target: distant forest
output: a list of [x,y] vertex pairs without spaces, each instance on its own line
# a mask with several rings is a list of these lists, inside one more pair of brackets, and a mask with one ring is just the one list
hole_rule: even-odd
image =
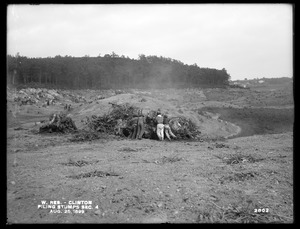
[[116,55],[113,51],[112,54],[105,54],[104,56],[92,57],[87,56],[81,57],[63,56],[59,56],[43,58],[29,58],[18,54],[14,56],[7,55],[7,80],[8,84],[19,85],[25,85],[34,84],[54,87],[56,88],[79,89],[114,89],[137,88],[143,89],[150,88],[175,88],[198,87],[222,87],[228,85],[230,76],[224,68],[220,70],[209,68],[200,68],[197,64],[191,65],[184,64],[180,61],[164,57],[139,55],[138,59],[131,59],[128,57]]

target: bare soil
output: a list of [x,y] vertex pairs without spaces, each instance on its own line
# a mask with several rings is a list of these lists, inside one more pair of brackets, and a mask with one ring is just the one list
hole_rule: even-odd
[[[107,136],[93,141],[79,142],[71,142],[72,134],[39,134],[37,122],[48,118],[51,113],[63,110],[63,104],[52,105],[46,108],[39,107],[39,104],[17,107],[13,101],[8,102],[7,118],[7,224],[26,223],[292,223],[294,218],[293,193],[293,107],[292,88],[273,91],[271,87],[259,90],[229,89],[186,89],[150,90],[146,91],[132,90],[124,94],[106,94],[98,92],[106,98],[97,99],[94,91],[80,91],[80,95],[88,98],[88,103],[72,103],[71,117],[80,128],[82,118],[94,114],[98,115],[109,111],[110,107],[109,102],[121,103],[128,102],[149,110],[159,108],[173,116],[183,115],[194,120],[203,134],[203,141],[159,141],[147,139],[135,140],[113,136]],[[92,201],[92,209],[85,209],[84,213],[78,213],[73,209],[59,213],[50,213],[50,209],[38,208],[42,201],[59,201],[63,205],[76,200]]]

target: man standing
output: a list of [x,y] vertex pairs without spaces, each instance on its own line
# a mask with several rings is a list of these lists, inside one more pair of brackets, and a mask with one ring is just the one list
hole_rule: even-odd
[[164,125],[164,131],[167,138],[171,141],[170,134],[173,138],[177,138],[176,137],[171,130],[170,125],[169,127],[169,122],[170,120],[167,115],[164,115],[163,123]]
[[130,139],[135,139],[137,136],[137,125],[138,117],[133,117],[132,119],[128,121],[128,126],[130,130],[131,128],[131,132],[129,136]]
[[145,131],[144,122],[145,122],[144,118],[145,119],[141,109],[139,112],[139,114],[137,122],[137,133],[136,138],[140,140],[141,140],[142,137]]
[[163,141],[164,139],[164,131],[163,116],[161,114],[160,108],[159,110],[158,108],[156,120],[157,124],[157,135],[159,139],[159,140]]

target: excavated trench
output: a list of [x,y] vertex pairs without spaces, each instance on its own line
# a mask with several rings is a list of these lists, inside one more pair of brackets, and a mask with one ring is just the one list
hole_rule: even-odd
[[272,134],[276,134],[288,132],[293,131],[294,119],[294,108],[286,109],[264,108],[230,108],[208,107],[199,109],[199,112],[209,112],[219,114],[219,119],[225,121],[230,122],[240,127],[241,129],[240,133],[227,138],[234,138],[248,136],[257,135]]

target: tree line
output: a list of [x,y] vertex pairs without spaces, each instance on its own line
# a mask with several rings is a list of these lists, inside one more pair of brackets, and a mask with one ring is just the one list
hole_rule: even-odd
[[57,88],[80,89],[114,89],[137,88],[145,89],[148,88],[176,88],[195,87],[216,86],[221,87],[227,85],[230,78],[230,76],[225,69],[219,70],[211,68],[201,68],[196,64],[192,65],[188,65],[174,59],[164,57],[139,55],[138,59],[132,59],[123,55],[120,56],[113,52],[110,54],[106,54],[103,56],[92,57],[86,56],[82,57],[62,56],[49,57],[45,58],[30,58],[16,54],[15,56],[7,55],[7,80],[9,84],[18,85],[26,85],[34,83],[46,86],[52,86]]

